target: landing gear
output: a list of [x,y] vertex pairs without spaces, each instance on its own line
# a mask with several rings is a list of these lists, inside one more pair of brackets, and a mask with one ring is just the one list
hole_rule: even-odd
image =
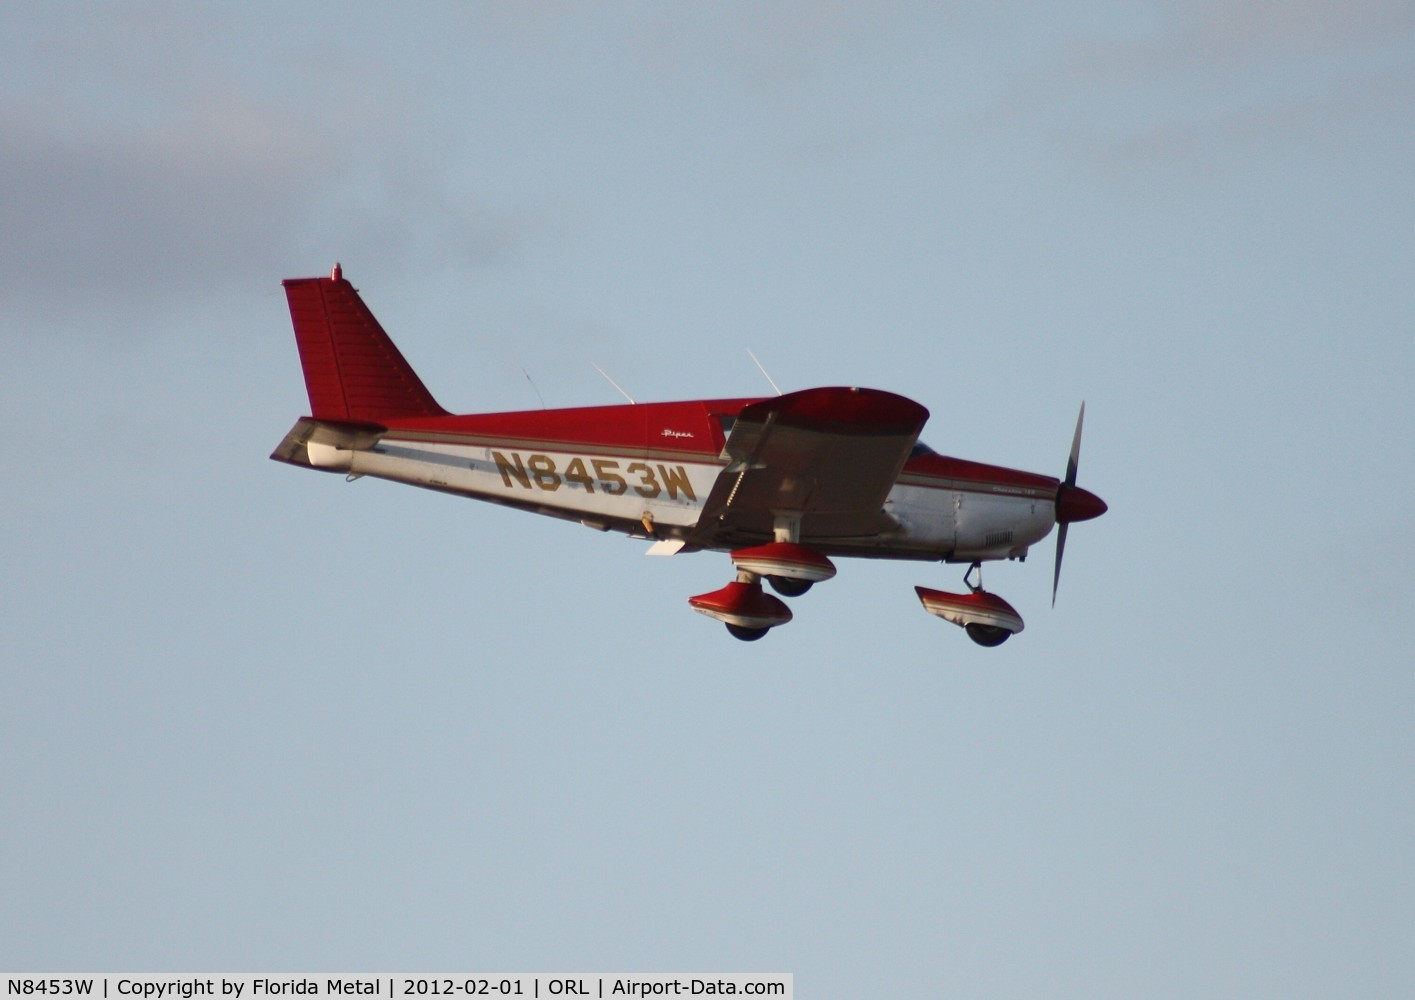
[[767,576],[768,581],[773,589],[778,593],[786,597],[800,597],[810,590],[815,581],[781,576]]
[[763,579],[778,593],[787,597],[797,597],[806,593],[815,583],[835,576],[835,567],[825,555],[799,543],[799,516],[779,513],[775,527],[776,540],[764,544],[732,550],[731,559],[737,571],[736,580],[717,591],[689,598],[689,603],[694,610],[724,623],[731,635],[742,641],[757,641],[770,630],[791,620],[792,612],[781,599],[764,591]]
[[733,636],[744,641],[756,641],[772,628],[791,621],[792,612],[779,598],[765,593],[758,575],[747,571],[739,571],[738,579],[717,591],[689,598],[690,606],[697,611],[722,622]]
[[[970,593],[957,594],[916,587],[916,591],[924,607],[928,612],[964,628],[971,640],[983,647],[998,647],[1013,634],[1023,630],[1023,621],[1014,608],[1001,598],[983,589],[981,577],[981,562],[973,562],[963,578]],[[973,582],[974,573],[978,573],[978,583]]]

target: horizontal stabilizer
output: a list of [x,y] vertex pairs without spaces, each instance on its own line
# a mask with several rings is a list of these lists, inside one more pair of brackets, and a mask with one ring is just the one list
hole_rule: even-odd
[[375,424],[340,423],[300,418],[269,457],[289,464],[329,471],[348,471],[354,451],[371,448],[386,431],[385,427]]

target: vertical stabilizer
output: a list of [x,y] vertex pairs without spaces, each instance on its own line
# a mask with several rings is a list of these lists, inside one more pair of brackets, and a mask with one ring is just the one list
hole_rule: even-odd
[[284,284],[313,416],[317,420],[376,423],[388,419],[446,415],[447,411],[439,406],[336,264],[330,277],[284,280]]

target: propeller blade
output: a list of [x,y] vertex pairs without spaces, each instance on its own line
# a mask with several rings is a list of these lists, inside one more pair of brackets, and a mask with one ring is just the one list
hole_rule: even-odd
[[[1058,501],[1064,491],[1075,486],[1078,469],[1080,448],[1085,409],[1085,404],[1083,400],[1079,412],[1069,457],[1063,486],[1058,492]],[[1061,521],[1059,525],[1054,570],[1052,605],[1055,605],[1069,522]]]
[[1059,525],[1057,541],[1053,586],[1052,607],[1054,608],[1055,604],[1063,556],[1069,524],[1064,522]]
[[1074,486],[1076,482],[1080,447],[1085,410],[1084,400],[1081,405],[1075,430],[1065,477],[1065,485]]

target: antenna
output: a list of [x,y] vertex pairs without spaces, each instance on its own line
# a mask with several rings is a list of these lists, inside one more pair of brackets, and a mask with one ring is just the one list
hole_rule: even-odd
[[783,395],[782,391],[772,378],[753,352],[748,347],[747,352],[749,356],[767,380],[778,396]]
[[523,366],[522,371],[525,376],[540,400],[541,404],[543,410],[547,408],[543,396],[526,369]]
[[591,362],[592,366],[603,377],[622,395],[626,398],[630,404],[636,404],[635,400],[611,377],[596,363]]

